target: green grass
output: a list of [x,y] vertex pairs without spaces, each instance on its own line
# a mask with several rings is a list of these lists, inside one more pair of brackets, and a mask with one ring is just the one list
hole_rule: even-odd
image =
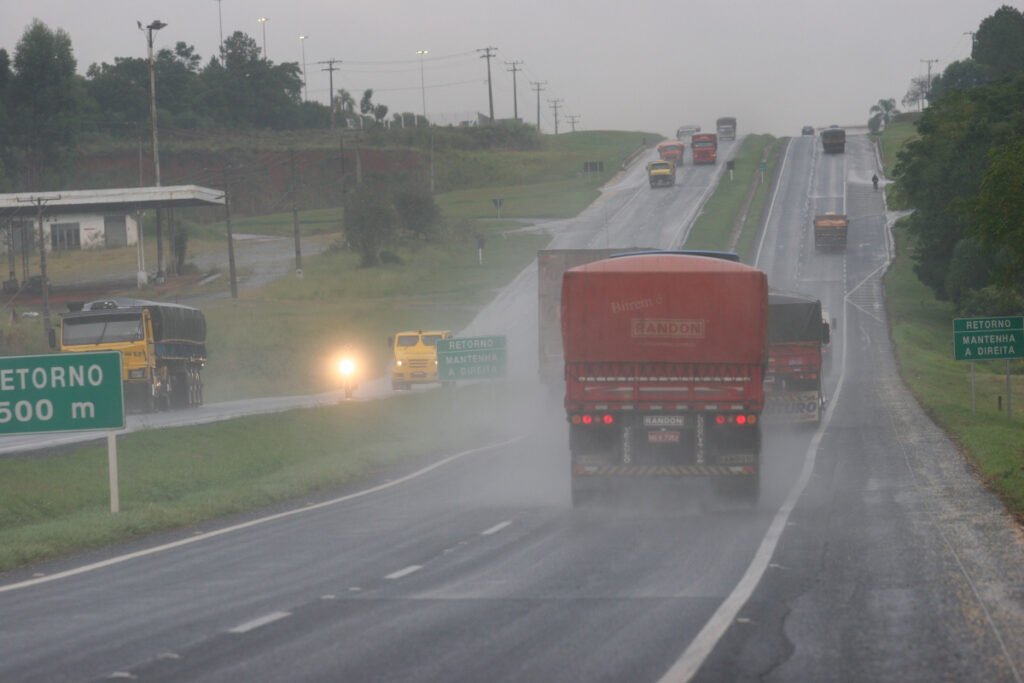
[[[935,300],[933,294],[914,275],[909,254],[912,244],[902,225],[895,230],[897,257],[885,280],[891,332],[902,377],[926,412],[960,444],[983,480],[999,496],[1018,519],[1024,520],[1024,377],[1024,363],[1012,362],[1013,382],[1013,421],[1006,416],[1005,361],[976,362],[976,412],[970,411],[970,363],[952,360],[952,319],[957,316],[951,304]],[[1003,396],[1003,411],[997,411],[998,396]]]
[[[730,181],[727,171],[714,193],[708,200],[690,232],[685,249],[728,249],[748,193],[755,184],[759,186],[738,238],[737,249],[742,257],[744,249],[749,249],[756,234],[764,199],[770,186],[769,180],[777,162],[776,139],[769,135],[747,135],[744,140],[735,158],[735,179]],[[760,183],[759,163],[767,156],[769,163],[765,176],[766,182]]]
[[[916,129],[913,121],[908,120],[890,123],[879,138],[880,148],[885,177],[892,182],[894,176],[894,170],[899,152],[905,144],[917,136]],[[890,209],[898,210],[908,208],[906,201],[899,189],[898,184],[890,182],[885,188],[887,203]]]
[[548,236],[512,233],[503,238],[504,223],[484,223],[478,230],[486,239],[483,266],[478,265],[475,236],[471,234],[437,243],[410,243],[397,251],[406,264],[359,269],[357,255],[337,248],[304,262],[304,279],[286,278],[258,291],[244,291],[238,302],[220,301],[203,307],[208,319],[210,361],[205,372],[206,398],[212,401],[238,397],[309,393],[334,388],[323,364],[342,344],[352,344],[361,349],[373,376],[383,375],[390,366],[386,338],[402,329],[461,329],[502,287],[513,279],[549,241]]
[[[164,530],[194,525],[205,520],[318,493],[330,491],[389,467],[479,445],[506,435],[494,426],[518,421],[494,421],[493,414],[509,415],[521,402],[518,388],[506,385],[500,393],[483,384],[459,389],[457,400],[437,392],[410,394],[382,401],[348,402],[328,407],[245,418],[204,426],[143,431],[118,437],[118,448],[121,513],[110,515],[106,445],[63,450],[52,455],[0,459],[0,571]],[[455,401],[477,405],[477,410],[453,412]],[[442,421],[449,429],[435,428]]]

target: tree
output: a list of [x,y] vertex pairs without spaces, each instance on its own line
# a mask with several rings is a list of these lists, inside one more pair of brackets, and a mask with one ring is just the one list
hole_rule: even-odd
[[986,83],[992,80],[990,68],[971,59],[955,61],[949,64],[944,71],[933,79],[931,88],[930,97],[932,102],[937,101],[950,92],[968,90]]
[[407,183],[399,188],[394,195],[394,204],[400,224],[407,231],[417,238],[429,239],[435,235],[442,216],[440,209],[434,197],[424,185],[417,183]]
[[[986,288],[991,280],[1019,282],[1024,262],[1019,260],[1024,239],[1019,227],[1024,224],[1024,201],[1019,197],[1024,175],[1022,167],[1024,131],[1024,73],[1014,79],[995,82],[966,91],[952,91],[928,108],[917,123],[918,138],[907,144],[899,155],[896,171],[900,188],[916,212],[909,218],[911,231],[917,239],[914,251],[915,271],[923,283],[932,288],[938,297],[963,302],[970,292]],[[956,254],[961,241],[969,238],[977,238],[985,251],[964,247]],[[991,254],[991,261],[985,273],[976,272],[976,265],[985,253]],[[955,266],[955,280],[948,279]],[[949,290],[952,282],[958,288]]]
[[386,105],[380,104],[376,104],[373,109],[373,115],[375,119],[378,126],[383,126],[389,109]]
[[221,47],[221,63],[213,59],[201,73],[206,89],[206,102],[211,114],[221,125],[234,126],[239,125],[279,129],[294,127],[300,119],[302,80],[299,64],[292,62],[276,65],[263,57],[255,39],[240,31],[236,31],[226,39]]
[[355,119],[355,100],[351,93],[345,89],[338,89],[335,101],[338,110],[342,115],[343,127],[350,127]]
[[922,110],[924,102],[928,99],[929,86],[927,81],[927,77],[921,76],[911,78],[911,84],[901,102],[906,107],[916,107],[918,111]]
[[380,188],[368,184],[360,187],[349,197],[345,215],[345,226],[348,239],[360,255],[360,263],[362,267],[371,267],[379,265],[381,261],[381,251],[394,242],[397,220],[395,211],[388,194]]
[[1004,5],[993,14],[982,21],[974,37],[971,57],[977,62],[990,68],[994,78],[998,79],[1010,77],[1024,70],[1024,14],[1012,7]]
[[900,113],[896,106],[895,98],[880,99],[877,104],[873,105],[870,109],[869,127],[872,133],[877,133],[890,123],[894,116]]
[[980,240],[991,249],[999,249],[1003,258],[999,261],[993,275],[996,283],[1002,286],[1016,288],[1024,293],[1024,191],[1024,135],[1022,131],[1006,144],[995,147],[988,154],[989,165],[981,182],[981,188],[973,207],[976,218],[973,230]]
[[364,115],[373,115],[374,105],[372,101],[373,95],[373,89],[366,89],[360,101],[360,112]]
[[75,75],[76,64],[69,35],[61,29],[52,30],[36,18],[26,29],[16,47],[7,102],[10,140],[11,148],[18,161],[18,167],[24,169],[19,184],[33,190],[59,185],[59,176],[74,147],[79,113],[84,102],[81,82]]

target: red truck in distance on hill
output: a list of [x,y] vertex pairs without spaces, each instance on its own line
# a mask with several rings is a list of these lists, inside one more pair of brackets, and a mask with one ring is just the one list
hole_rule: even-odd
[[715,164],[717,161],[717,154],[718,138],[717,134],[711,133],[698,133],[691,136],[691,147],[694,164]]

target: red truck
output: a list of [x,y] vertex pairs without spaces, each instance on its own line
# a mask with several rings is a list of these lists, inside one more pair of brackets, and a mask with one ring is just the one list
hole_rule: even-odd
[[691,147],[694,164],[715,164],[717,161],[717,154],[718,138],[717,134],[711,133],[698,133],[691,136]]
[[823,317],[820,300],[793,293],[770,291],[768,299],[768,365],[765,380],[766,396],[765,419],[771,421],[816,424],[820,422],[824,400],[822,385],[823,350],[830,342],[830,325]]
[[562,286],[561,312],[565,389],[564,405],[569,426],[573,505],[584,502],[613,479],[704,477],[715,480],[720,491],[756,502],[760,477],[760,419],[764,401],[763,381],[767,352],[767,277],[761,270],[723,259],[667,252],[652,252],[605,259],[565,271]]
[[677,166],[682,166],[685,152],[685,144],[677,140],[667,140],[660,143],[657,148],[659,158],[664,161],[669,161],[673,163]]

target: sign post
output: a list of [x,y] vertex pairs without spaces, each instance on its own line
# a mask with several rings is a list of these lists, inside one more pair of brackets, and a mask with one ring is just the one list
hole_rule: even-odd
[[1009,360],[1024,358],[1024,316],[996,316],[994,317],[958,318],[953,320],[954,344],[954,359],[971,361],[972,405],[973,410],[975,388],[974,383],[973,360],[1006,360],[1007,417],[1012,419],[1012,385],[1009,364]]
[[63,431],[107,431],[111,489],[111,512],[117,512],[119,508],[117,481],[116,431],[125,427],[121,356],[117,351],[0,357],[0,435],[58,432]]

